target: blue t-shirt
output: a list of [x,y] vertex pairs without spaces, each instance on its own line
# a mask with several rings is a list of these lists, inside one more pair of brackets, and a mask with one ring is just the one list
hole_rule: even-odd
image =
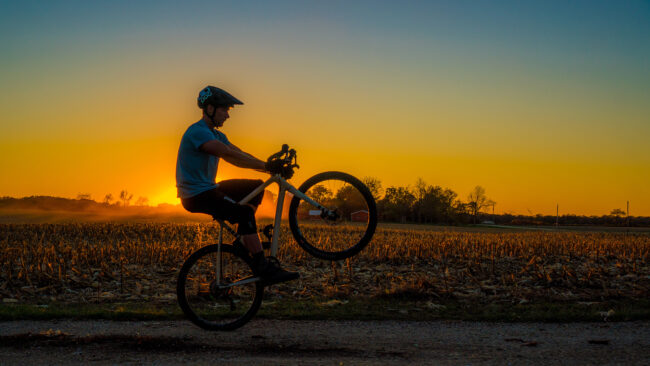
[[215,180],[219,161],[219,157],[200,151],[199,148],[203,143],[216,139],[230,146],[230,142],[222,132],[209,128],[205,121],[200,120],[189,127],[183,135],[178,152],[176,171],[176,176],[177,196],[184,199],[192,197],[209,190],[217,187]]

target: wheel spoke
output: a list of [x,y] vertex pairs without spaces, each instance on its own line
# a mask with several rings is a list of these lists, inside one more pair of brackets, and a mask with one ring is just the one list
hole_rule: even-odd
[[369,242],[376,226],[376,208],[374,200],[365,185],[355,178],[343,173],[329,172],[312,177],[301,186],[300,190],[312,199],[327,208],[328,212],[323,212],[296,197],[292,201],[289,214],[291,230],[299,244],[310,253],[320,258],[332,260],[346,258],[362,249]]
[[[179,275],[178,294],[179,303],[187,316],[195,323],[203,328],[216,330],[223,329],[233,329],[242,325],[252,317],[259,307],[263,290],[259,283],[259,278],[254,276],[248,262],[234,252],[230,245],[221,245],[221,259],[217,256],[216,244],[202,249],[193,254],[185,263]],[[217,263],[221,263],[221,271],[217,271]],[[220,278],[217,284],[217,273],[220,273]]]

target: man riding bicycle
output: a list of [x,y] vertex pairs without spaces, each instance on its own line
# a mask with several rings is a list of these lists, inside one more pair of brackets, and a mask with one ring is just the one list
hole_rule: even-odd
[[229,141],[225,134],[218,130],[229,117],[229,110],[242,102],[224,90],[209,85],[200,91],[197,104],[202,111],[202,119],[188,127],[182,138],[177,156],[176,178],[178,195],[184,208],[192,213],[205,213],[211,215],[216,219],[225,220],[237,224],[237,233],[241,236],[243,244],[253,257],[253,268],[262,279],[262,283],[269,285],[299,278],[299,273],[283,270],[275,257],[265,257],[258,233],[254,214],[263,197],[263,191],[248,203],[243,205],[237,203],[261,184],[262,180],[238,179],[226,180],[216,183],[215,179],[220,158],[238,167],[247,168],[269,173],[277,173],[283,167],[262,161],[243,151]]

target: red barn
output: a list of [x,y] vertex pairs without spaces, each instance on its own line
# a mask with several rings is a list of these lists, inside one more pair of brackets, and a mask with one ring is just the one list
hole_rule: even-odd
[[369,214],[367,210],[361,210],[351,213],[351,221],[358,222],[367,222],[369,217]]

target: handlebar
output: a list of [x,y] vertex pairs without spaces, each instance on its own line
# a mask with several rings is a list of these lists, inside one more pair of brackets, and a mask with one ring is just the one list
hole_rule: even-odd
[[271,155],[267,160],[267,164],[270,165],[274,163],[281,166],[281,172],[272,172],[276,174],[282,174],[286,179],[290,178],[293,174],[293,168],[299,168],[299,165],[297,163],[297,155],[295,149],[290,149],[288,144],[283,144],[280,151]]
[[278,152],[274,154],[273,154],[267,159],[268,161],[273,160],[279,158],[284,154],[285,154],[289,151],[289,147],[287,144],[283,144],[281,149],[282,150]]

